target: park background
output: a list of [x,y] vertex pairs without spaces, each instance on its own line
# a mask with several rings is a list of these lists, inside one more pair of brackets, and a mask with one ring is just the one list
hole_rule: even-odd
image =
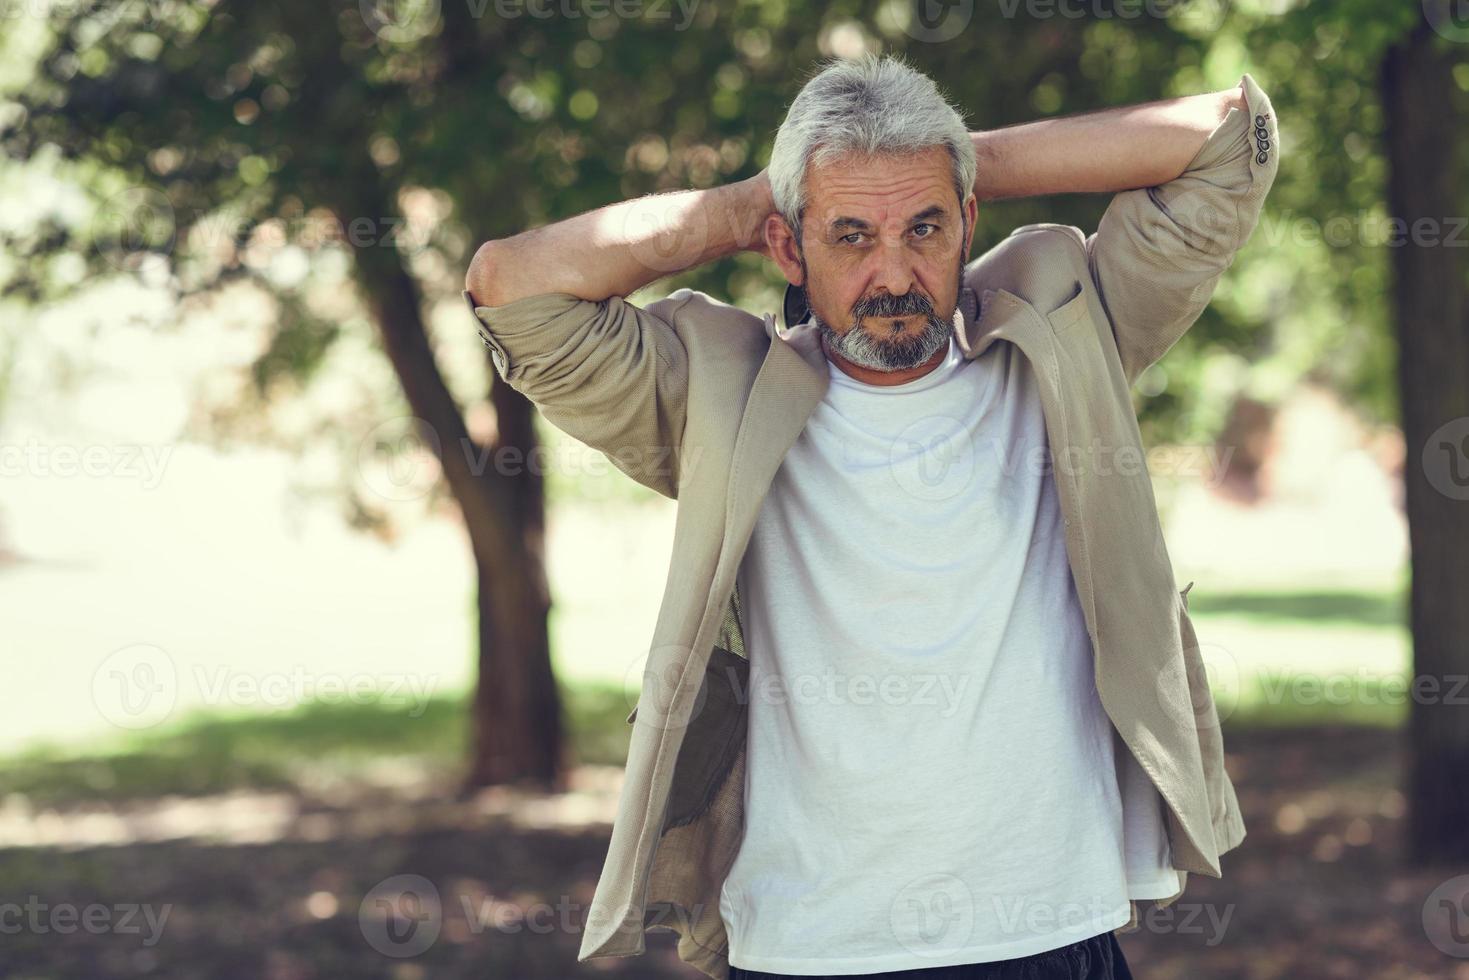
[[[635,700],[671,550],[674,508],[542,421],[494,372],[459,290],[476,244],[630,196],[741,179],[763,167],[784,108],[820,58],[896,51],[935,79],[975,128],[1224,88],[1249,71],[1274,100],[1282,164],[1260,224],[1195,327],[1135,388],[1170,552],[1200,635],[1249,834],[1216,881],[1192,876],[1187,898],[1229,925],[1160,918],[1123,942],[1139,977],[1469,977],[1469,804],[1450,786],[1469,766],[1469,692],[1412,703],[1412,678],[1468,672],[1469,232],[1465,230],[1469,26],[1452,2],[1233,0],[951,3],[447,0],[310,4],[177,0],[0,0],[0,667],[8,738],[0,754],[0,902],[101,911],[94,929],[46,913],[0,936],[0,977],[693,977],[656,932],[644,958],[575,964],[579,924],[601,867]],[[658,281],[634,302],[689,285],[758,313],[778,311],[783,284],[773,264],[749,254]],[[1054,221],[1095,229],[1106,194],[983,203],[974,255],[1025,222]],[[407,955],[382,917],[428,884],[434,940]]]

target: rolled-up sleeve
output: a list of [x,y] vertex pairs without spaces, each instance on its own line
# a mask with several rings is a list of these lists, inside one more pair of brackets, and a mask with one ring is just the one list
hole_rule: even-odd
[[687,405],[688,367],[686,349],[669,319],[682,303],[678,292],[643,309],[618,296],[595,302],[557,291],[526,297],[498,307],[478,306],[468,291],[462,294],[475,318],[480,336],[501,379],[532,401],[553,425],[599,452],[635,481],[673,499],[677,497],[679,453]]
[[1222,274],[1253,233],[1279,165],[1280,141],[1271,101],[1250,74],[1242,76],[1245,110],[1232,106],[1180,176],[1162,185],[1116,193],[1096,231],[1085,240],[1089,269],[1110,322],[1128,383],[1164,355],[1197,319],[1207,305]]

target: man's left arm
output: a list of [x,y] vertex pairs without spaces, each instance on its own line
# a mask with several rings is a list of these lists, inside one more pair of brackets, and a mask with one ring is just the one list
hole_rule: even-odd
[[1273,106],[1251,75],[1245,74],[1238,86],[1222,91],[1036,122],[973,134],[979,163],[975,192],[982,200],[1068,192],[1116,192],[1096,231],[1079,241],[1109,320],[1128,383],[1163,355],[1195,321],[1209,301],[1219,279],[1254,230],[1279,164],[1279,138]]

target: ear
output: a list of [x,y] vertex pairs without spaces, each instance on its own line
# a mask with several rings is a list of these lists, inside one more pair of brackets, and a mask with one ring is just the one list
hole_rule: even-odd
[[782,216],[778,214],[772,214],[767,216],[763,229],[769,255],[778,265],[790,284],[804,286],[804,277],[801,261],[793,231]]
[[977,226],[977,217],[978,205],[977,198],[972,192],[965,200],[962,208],[964,219],[964,226],[962,248],[963,259],[961,264],[967,264],[974,236]]

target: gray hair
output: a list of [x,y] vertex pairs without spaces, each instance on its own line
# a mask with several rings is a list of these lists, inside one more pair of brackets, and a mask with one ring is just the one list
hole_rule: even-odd
[[775,206],[794,231],[799,248],[802,215],[808,201],[805,179],[808,163],[824,164],[847,154],[871,155],[914,152],[938,146],[947,150],[952,162],[954,188],[962,205],[974,186],[977,166],[973,144],[962,116],[946,100],[931,79],[896,56],[878,56],[867,53],[853,60],[834,59],[809,80],[793,101],[777,133],[768,170]]

